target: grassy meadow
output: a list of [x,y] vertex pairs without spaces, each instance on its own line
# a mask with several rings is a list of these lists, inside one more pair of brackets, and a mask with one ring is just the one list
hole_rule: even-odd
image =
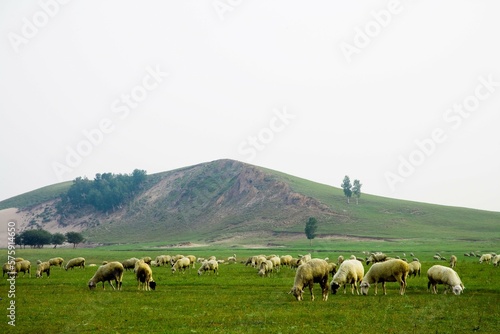
[[[35,268],[31,278],[19,276],[15,284],[16,328],[8,326],[7,309],[10,299],[6,296],[10,285],[4,277],[0,291],[3,314],[0,333],[236,333],[473,333],[500,333],[500,269],[486,264],[479,264],[477,258],[464,257],[462,253],[456,253],[459,259],[457,270],[466,288],[462,295],[442,294],[442,286],[438,295],[432,295],[427,292],[426,270],[433,264],[448,262],[432,260],[434,252],[421,250],[415,254],[422,262],[422,277],[410,278],[406,296],[399,296],[397,283],[388,283],[388,294],[373,296],[373,287],[368,296],[344,294],[330,295],[328,301],[322,302],[319,286],[314,287],[315,301],[311,302],[308,289],[304,301],[298,302],[288,292],[293,285],[295,272],[287,267],[269,277],[258,277],[256,269],[240,264],[220,264],[219,275],[207,274],[197,276],[197,268],[185,273],[171,273],[170,267],[153,267],[153,276],[158,285],[155,292],[138,291],[134,275],[131,271],[125,272],[122,291],[113,291],[106,282],[104,292],[100,284],[95,291],[89,291],[87,283],[97,269],[88,264],[114,260],[122,261],[130,257],[155,256],[162,254],[192,254],[198,257],[216,256],[221,260],[236,253],[238,260],[245,260],[248,256],[262,254],[292,255],[296,257],[298,253],[305,253],[305,249],[248,249],[214,248],[159,249],[121,245],[89,249],[16,249],[16,256],[25,258],[35,264],[37,259],[46,260],[57,255],[67,260],[81,255],[87,259],[87,268],[66,271],[60,268],[52,268],[50,278],[35,279]],[[341,254],[347,257],[352,254],[362,256],[359,244],[346,245],[346,251],[324,249],[312,253],[313,257],[336,259]],[[388,251],[388,255],[394,256],[402,254]]]

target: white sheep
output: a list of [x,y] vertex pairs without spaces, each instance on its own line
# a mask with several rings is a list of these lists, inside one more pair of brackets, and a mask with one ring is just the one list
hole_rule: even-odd
[[51,267],[49,262],[43,262],[37,265],[36,276],[38,278],[42,278],[44,272],[45,273],[46,273],[48,278],[50,275],[50,269]]
[[399,259],[391,259],[384,262],[374,263],[365,275],[361,283],[361,290],[363,295],[367,295],[371,284],[375,283],[375,296],[377,293],[377,286],[380,281],[382,284],[384,295],[386,295],[386,282],[399,282],[400,286],[400,295],[404,295],[406,286],[407,277],[410,269],[408,263]]
[[457,257],[455,255],[451,255],[450,257],[450,261],[449,263],[451,268],[454,268],[456,266],[457,262]]
[[421,263],[417,260],[413,260],[413,261],[408,263],[409,265],[409,269],[410,269],[408,274],[409,278],[411,276],[416,277],[418,273],[419,278],[421,274]]
[[51,266],[57,266],[62,268],[64,260],[64,259],[60,257],[55,257],[57,258],[52,258],[47,262],[49,262]]
[[17,261],[16,260],[14,268],[15,267],[16,276],[17,274],[18,276],[19,272],[23,272],[23,278],[26,274],[27,271],[29,275],[30,278],[31,276],[31,265],[30,261],[26,260],[20,260],[22,261]]
[[128,269],[133,269],[135,268],[135,264],[140,260],[138,258],[132,257],[132,258],[125,260],[122,262],[121,262],[124,268],[124,269],[128,271]]
[[191,268],[195,268],[196,261],[196,257],[193,255],[188,255],[185,257],[189,258],[191,266],[193,267]]
[[202,263],[202,264],[198,271],[198,275],[200,275],[205,272],[208,271],[213,271],[215,275],[216,273],[218,276],[218,262],[215,260],[210,260]]
[[181,257],[183,258],[179,258],[174,264],[171,269],[173,273],[178,270],[182,271],[184,273],[187,268],[190,268],[191,263],[190,259],[186,257]]
[[387,255],[383,253],[379,252],[375,253],[371,253],[367,260],[366,261],[366,265],[369,265],[373,263],[383,262],[387,260]]
[[340,266],[340,264],[344,261],[344,257],[343,255],[339,255],[337,261],[337,265]]
[[290,267],[291,263],[292,257],[291,255],[283,255],[285,256],[281,256],[280,259],[281,266],[283,266]]
[[273,264],[273,270],[279,271],[281,266],[281,261],[279,257],[275,256],[274,256],[269,259]]
[[500,255],[495,255],[492,260],[492,264],[496,267],[499,265],[500,261]]
[[492,254],[485,254],[481,255],[481,256],[479,260],[479,263],[481,263],[485,262],[489,264],[493,257]]
[[65,270],[72,269],[75,267],[85,268],[85,259],[82,257],[78,257],[70,260],[68,262],[65,267]]
[[166,263],[170,263],[171,257],[170,255],[160,255],[156,257],[155,261],[157,266],[162,266],[168,264]]
[[364,274],[364,269],[362,263],[356,259],[350,259],[342,262],[332,280],[330,284],[330,287],[332,294],[336,294],[337,291],[342,284],[344,287],[344,295],[346,292],[346,285],[349,284],[351,285],[351,293],[354,294],[354,288],[359,296],[359,291],[358,284],[362,281]]
[[322,259],[311,259],[311,260],[298,266],[294,281],[294,285],[288,294],[293,294],[298,301],[303,300],[303,296],[304,288],[309,287],[311,297],[311,301],[314,301],[313,288],[313,283],[319,283],[321,287],[323,301],[327,301],[328,297],[328,269],[329,271],[328,263]]
[[452,269],[448,267],[440,265],[433,265],[427,272],[428,280],[428,289],[429,291],[432,285],[432,293],[437,295],[437,284],[445,284],[445,294],[449,287],[455,295],[459,295],[465,288],[461,280],[456,272]]
[[134,270],[138,284],[138,289],[147,290],[145,291],[155,290],[156,284],[154,281],[151,268],[147,263],[142,260],[138,261],[137,260]]
[[309,253],[310,254],[303,255],[299,255],[299,263],[298,261],[299,266],[302,264],[306,263],[311,260],[311,254]]
[[271,276],[269,275],[273,272],[274,268],[273,262],[270,260],[266,260],[261,263],[259,268],[258,275],[263,277],[264,276]]
[[[18,273],[15,272],[15,267],[13,265],[12,267],[10,263],[4,263],[3,268],[2,266],[3,272],[3,278],[7,272],[8,277],[12,276],[14,276]],[[13,268],[14,270],[11,271],[11,268]]]
[[[96,288],[98,282],[102,282],[103,290],[105,289],[104,285],[106,280],[114,290],[121,290],[122,286],[122,281],[124,269],[122,263],[116,261],[112,261],[105,265],[101,265],[97,270],[93,277],[89,280],[88,285],[89,289],[92,290]],[[112,285],[112,280],[115,280],[116,287]]]
[[233,256],[228,257],[227,260],[228,263],[236,263],[237,261],[236,254],[233,254]]

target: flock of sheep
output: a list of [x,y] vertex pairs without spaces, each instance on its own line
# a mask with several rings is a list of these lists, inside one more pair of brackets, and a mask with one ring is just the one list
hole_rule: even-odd
[[[352,293],[367,295],[370,287],[374,286],[374,294],[377,294],[378,283],[382,284],[383,293],[386,294],[386,282],[398,282],[400,287],[399,291],[401,295],[405,294],[408,277],[421,275],[421,265],[418,258],[413,257],[412,261],[398,258],[391,258],[380,252],[367,254],[365,259],[352,255],[349,259],[339,256],[336,263],[330,262],[326,259],[311,258],[310,254],[305,255],[294,258],[289,255],[280,256],[274,255],[269,256],[259,255],[248,257],[246,261],[241,261],[245,266],[249,265],[257,269],[258,276],[268,276],[284,267],[291,268],[296,271],[293,286],[289,292],[299,301],[303,300],[304,289],[309,288],[311,300],[314,300],[313,289],[314,283],[319,283],[322,291],[322,300],[326,301],[330,292],[334,294],[343,286],[344,295],[349,284]],[[88,282],[88,286],[91,290],[96,288],[98,284],[102,282],[103,290],[106,282],[114,289],[121,290],[124,271],[133,270],[137,281],[139,290],[155,290],[156,286],[151,267],[170,265],[172,273],[179,272],[184,273],[187,269],[195,267],[199,262],[198,276],[207,272],[218,275],[220,263],[237,263],[236,255],[231,256],[224,260],[219,260],[214,256],[207,258],[197,258],[192,255],[159,255],[154,261],[149,257],[127,259],[121,262],[114,261],[102,263]],[[436,295],[438,284],[443,284],[445,288],[444,293],[450,291],[457,296],[464,291],[464,286],[458,274],[454,269],[457,263],[457,257],[452,255],[449,260],[449,266],[433,265],[427,271],[428,284],[427,289]],[[3,275],[17,275],[21,272],[26,273],[31,277],[31,262],[20,258],[16,258],[14,271],[8,263],[3,265]],[[37,260],[36,277],[41,278],[44,273],[49,277],[51,266],[63,267],[64,259],[57,257],[44,262]],[[495,266],[500,265],[500,255],[492,254],[484,254],[480,256],[479,263],[491,263]],[[65,270],[76,268],[85,268],[85,259],[81,256],[68,261],[64,267]],[[433,258],[437,260],[447,260],[437,253]],[[364,261],[369,268],[365,274]],[[330,274],[333,278],[328,282]]]

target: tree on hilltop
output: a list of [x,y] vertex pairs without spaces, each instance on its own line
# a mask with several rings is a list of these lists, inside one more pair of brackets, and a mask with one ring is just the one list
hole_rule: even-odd
[[352,189],[351,191],[352,185],[350,181],[350,178],[346,175],[344,178],[342,183],[341,186],[345,195],[347,199],[347,203],[349,204],[349,201],[352,195]]
[[352,189],[352,193],[356,198],[356,204],[360,203],[359,202],[359,199],[361,195],[361,187],[362,185],[358,179],[354,180]]

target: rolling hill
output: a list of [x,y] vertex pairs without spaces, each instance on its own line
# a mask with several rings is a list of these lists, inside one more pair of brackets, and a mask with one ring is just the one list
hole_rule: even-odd
[[112,212],[102,213],[90,208],[78,209],[66,208],[64,216],[58,214],[59,195],[67,191],[72,183],[68,182],[46,187],[0,202],[0,209],[19,208],[17,219],[19,228],[42,227],[52,232],[73,230],[82,231],[89,242],[97,243],[144,243],[173,244],[182,242],[241,244],[255,242],[262,244],[278,244],[288,240],[305,239],[304,230],[306,219],[312,216],[318,219],[317,239],[385,240],[403,242],[407,240],[445,240],[449,242],[479,242],[494,244],[499,242],[498,224],[500,220],[500,213],[398,200],[363,194],[359,205],[346,203],[341,189],[317,183],[253,165],[231,160],[219,160],[161,173],[149,175],[142,190],[133,200]]

